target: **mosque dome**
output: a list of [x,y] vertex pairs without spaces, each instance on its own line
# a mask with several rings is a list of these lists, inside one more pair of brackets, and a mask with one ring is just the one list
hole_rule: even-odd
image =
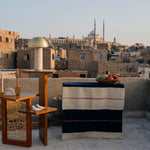
[[48,40],[43,39],[45,38],[39,37],[35,37],[30,41],[29,46],[29,47],[34,48],[42,48],[50,46],[49,45],[47,41]]
[[90,33],[90,35],[94,35],[94,31],[92,30]]

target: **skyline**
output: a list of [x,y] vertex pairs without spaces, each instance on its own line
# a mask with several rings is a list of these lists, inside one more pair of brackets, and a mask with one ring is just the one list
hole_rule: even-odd
[[30,1],[28,0],[24,1],[14,0],[13,1],[9,0],[4,1],[0,0],[1,6],[1,11],[0,15],[1,21],[0,30],[5,30],[16,31],[23,38],[32,38],[36,36],[45,37],[49,37],[50,33],[52,38],[63,37],[73,37],[73,34],[77,38],[82,38],[82,36],[86,37],[94,28],[94,17],[96,20],[96,29],[98,34],[99,32],[101,39],[103,36],[103,21],[105,21],[105,42],[113,42],[114,37],[116,37],[117,42],[128,45],[132,45],[136,43],[142,43],[148,47],[150,44],[150,22],[149,17],[150,11],[149,7],[150,5],[150,1],[146,0],[125,0],[127,1],[120,0],[81,0],[83,1],[78,0],[74,1],[66,0],[54,0],[56,1],[48,0],[34,0]]

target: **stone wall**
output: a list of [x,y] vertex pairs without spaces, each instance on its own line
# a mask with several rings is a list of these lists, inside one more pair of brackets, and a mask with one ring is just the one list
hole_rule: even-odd
[[15,46],[14,43],[15,45],[14,39],[15,41],[15,36],[11,34],[7,33],[1,33],[0,31],[0,52],[3,51],[3,53],[7,53],[15,50]]
[[125,77],[138,77],[139,76],[138,73],[138,64],[128,63],[117,63],[117,67],[120,72],[120,76]]
[[[150,112],[150,96],[149,92],[150,84],[150,80],[148,79],[134,78],[128,77],[126,78],[121,78],[121,83],[124,83],[125,87],[125,105],[124,110],[129,111],[144,111],[146,110]],[[52,99],[55,95],[56,96],[62,95],[62,83],[65,82],[95,82],[95,79],[93,78],[50,78],[48,80],[48,102],[49,106],[52,106]],[[39,79],[37,78],[23,78],[18,80],[21,87],[21,91],[23,92],[34,93],[38,93],[38,89],[39,87],[38,83]],[[4,88],[11,87],[11,88],[15,88],[16,84],[16,79],[11,79],[13,78],[9,79],[4,79]],[[32,103],[38,103],[38,99],[34,99],[33,98]],[[1,79],[0,81],[0,86],[1,84]],[[1,91],[1,86],[0,89]]]
[[[97,50],[92,50],[92,61],[101,61],[106,62],[107,60],[107,51],[104,49],[95,49]],[[100,56],[101,56],[101,57],[100,58]]]
[[109,61],[105,62],[99,62],[98,66],[97,70],[98,68],[98,74],[101,75],[105,73],[106,71],[110,71],[111,75],[112,74],[120,73],[120,71],[118,67],[117,68],[117,63],[114,61]]
[[68,69],[68,60],[56,60],[55,63],[55,69],[58,70],[64,70]]
[[31,55],[29,50],[17,50],[17,68],[22,69],[30,69],[30,59],[32,59]]
[[15,69],[16,67],[16,56],[15,52],[11,52],[6,54],[2,53],[1,52],[2,56],[1,58],[0,56],[0,69]]

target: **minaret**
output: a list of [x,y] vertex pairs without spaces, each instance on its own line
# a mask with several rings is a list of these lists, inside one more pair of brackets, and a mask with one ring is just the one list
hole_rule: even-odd
[[116,37],[114,37],[114,43],[116,43]]
[[94,37],[93,46],[95,50],[96,48],[96,19],[94,19]]
[[105,41],[105,22],[103,20],[103,41]]

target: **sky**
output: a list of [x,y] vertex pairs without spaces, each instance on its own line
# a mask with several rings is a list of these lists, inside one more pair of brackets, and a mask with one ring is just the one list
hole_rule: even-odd
[[4,30],[15,31],[23,38],[44,37],[49,37],[50,34],[52,38],[63,37],[73,37],[81,39],[83,35],[85,38],[90,32],[93,28],[94,24],[94,17],[96,20],[96,29],[102,38],[103,36],[103,21],[105,21],[105,42],[113,42],[114,37],[116,37],[116,41],[122,44],[128,45],[132,45],[136,43],[142,43],[146,46],[150,46],[150,0],[0,0],[0,30]]

